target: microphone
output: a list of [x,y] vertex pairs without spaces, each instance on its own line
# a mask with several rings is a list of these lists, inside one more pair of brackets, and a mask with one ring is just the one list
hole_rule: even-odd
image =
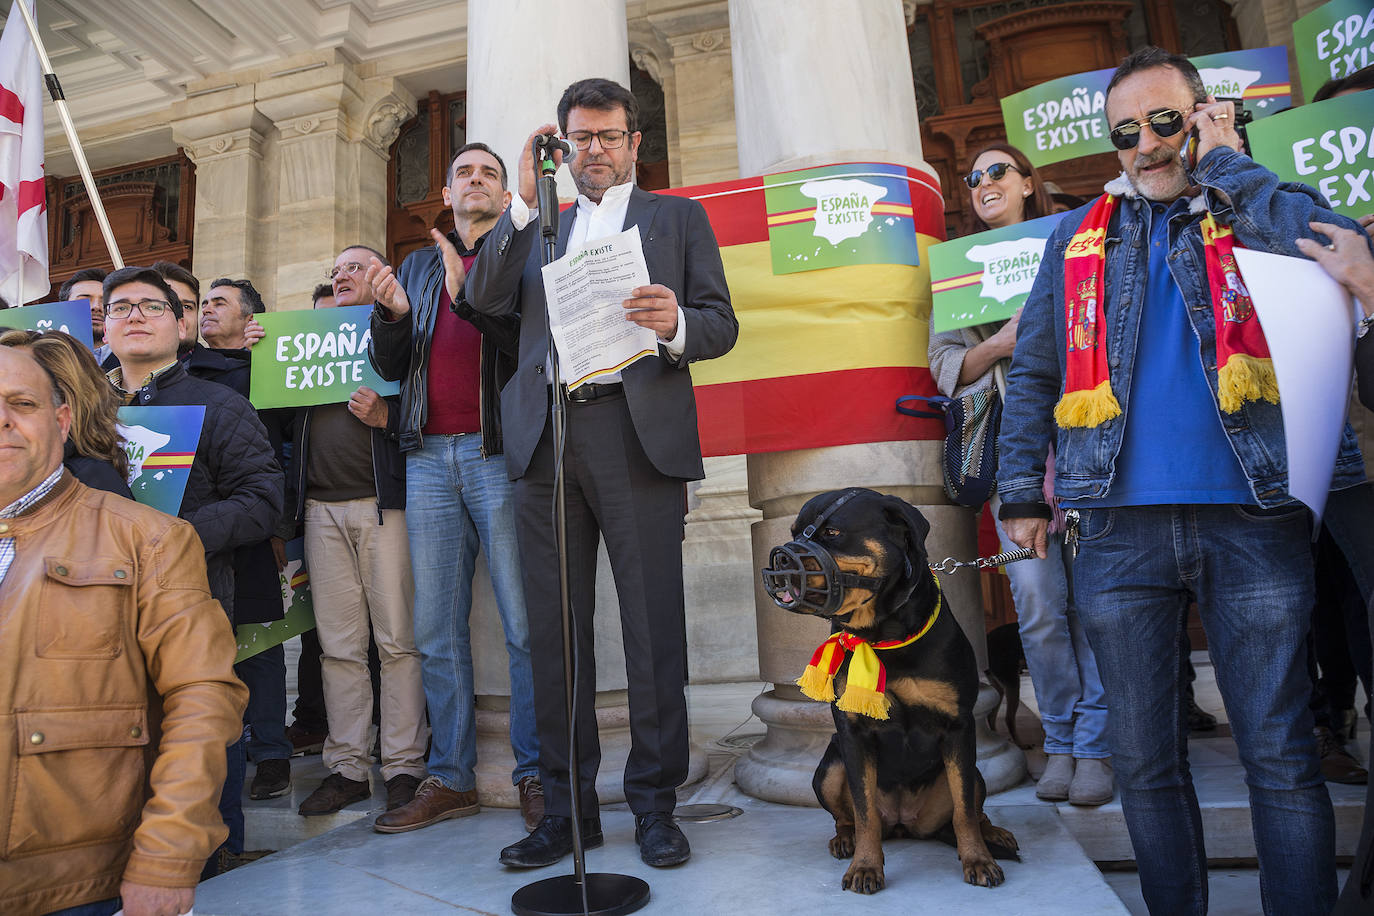
[[553,157],[555,150],[561,150],[565,156],[571,155],[571,148],[567,143],[558,137],[546,134],[540,134],[535,137],[533,144],[533,153],[538,164],[538,177],[536,189],[541,236],[547,239],[555,239],[558,233],[558,198],[555,177],[557,166]]
[[541,173],[549,173],[556,170],[553,158],[554,151],[559,149],[565,156],[570,156],[572,152],[570,145],[565,141],[555,136],[546,134],[540,134],[535,138],[533,146],[534,155],[539,162]]

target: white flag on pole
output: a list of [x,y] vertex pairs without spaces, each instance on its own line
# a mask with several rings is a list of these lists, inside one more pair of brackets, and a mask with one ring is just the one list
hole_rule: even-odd
[[33,11],[34,0],[14,0],[0,40],[0,295],[9,298],[19,291],[19,301],[10,304],[18,306],[45,296],[50,287],[43,163],[44,154],[43,81],[38,54],[17,5],[25,1]]

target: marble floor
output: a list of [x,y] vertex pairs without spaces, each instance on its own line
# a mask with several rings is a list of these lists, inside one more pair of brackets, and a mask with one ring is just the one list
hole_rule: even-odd
[[[1104,872],[1094,865],[1130,859],[1119,803],[1088,810],[1040,802],[1030,782],[988,799],[988,816],[1018,836],[1023,860],[1005,863],[1006,884],[993,890],[964,885],[953,850],[934,842],[898,841],[885,846],[887,890],[870,898],[840,890],[844,865],[828,856],[831,819],[821,810],[767,804],[741,794],[732,781],[733,763],[764,730],[748,709],[763,684],[724,684],[688,688],[693,740],[708,754],[708,777],[683,792],[681,804],[719,803],[739,808],[740,815],[729,820],[683,824],[694,850],[692,861],[680,868],[656,871],[641,864],[633,840],[633,818],[623,805],[602,808],[606,847],[588,852],[587,870],[641,876],[651,887],[646,914],[787,914],[841,907],[847,912],[908,913],[915,904],[969,914],[1144,913],[1135,872],[1112,865]],[[384,836],[371,831],[371,819],[381,807],[380,778],[373,798],[327,818],[299,818],[294,808],[325,774],[318,757],[293,759],[293,794],[266,802],[246,802],[249,848],[282,850],[201,885],[196,904],[197,914],[234,914],[511,912],[510,895],[529,882],[571,872],[571,863],[528,872],[505,869],[495,861],[500,848],[521,836],[517,812],[490,808],[475,817],[441,823],[414,833]],[[1212,857],[1234,861],[1254,857],[1242,773],[1224,726],[1216,737],[1195,738],[1189,745]],[[1211,870],[1212,912],[1230,916],[1260,912],[1256,870],[1228,867]],[[1331,786],[1338,817],[1338,845],[1352,847],[1361,812],[1364,787]],[[1198,701],[1225,720],[1205,656],[1199,655]],[[1039,728],[1029,682],[1023,686],[1022,736]],[[1031,770],[1038,773],[1037,752],[1031,751]]]

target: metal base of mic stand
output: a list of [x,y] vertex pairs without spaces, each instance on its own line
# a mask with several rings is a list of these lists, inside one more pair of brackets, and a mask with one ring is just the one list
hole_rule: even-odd
[[[512,911],[519,916],[613,916],[635,912],[647,903],[651,892],[646,882],[634,876],[606,873],[586,874],[581,828],[583,822],[577,720],[575,705],[575,642],[568,567],[565,478],[563,463],[567,416],[556,345],[551,330],[548,334],[548,361],[551,369],[552,399],[552,442],[555,465],[554,498],[554,524],[559,570],[565,694],[569,744],[569,779],[574,873],[533,882],[519,889],[511,898]],[[552,146],[559,144],[566,154],[569,147],[541,134],[535,141],[532,153],[541,171],[537,187],[543,265],[555,261],[559,215]],[[552,328],[546,315],[546,327]]]
[[[576,875],[564,875],[546,879],[524,886],[513,895],[511,902],[513,912],[518,916],[617,916],[635,912],[647,904],[650,896],[649,885],[641,879],[633,876],[608,873],[585,873],[583,886],[578,884]],[[585,889],[585,910],[583,895]]]

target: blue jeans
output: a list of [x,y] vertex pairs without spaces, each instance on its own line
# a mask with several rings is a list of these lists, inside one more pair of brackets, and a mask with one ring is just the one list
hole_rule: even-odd
[[249,689],[249,698],[244,718],[249,730],[245,746],[248,759],[255,763],[271,759],[289,759],[295,750],[285,736],[286,696],[284,646],[277,645],[235,665],[235,673]]
[[[1102,759],[1111,755],[1106,742],[1107,707],[1096,661],[1075,608],[1070,604],[1067,559],[1060,536],[1051,535],[1047,540],[1048,557],[1043,560],[1033,558],[1005,566],[1018,618],[1018,627],[1045,735],[1044,750],[1047,754],[1069,754],[1076,758]],[[996,524],[1003,550],[1017,549],[1006,538],[999,520]]]
[[1334,819],[1315,748],[1305,648],[1314,596],[1307,510],[1195,504],[1082,510],[1080,552],[1073,566],[1076,605],[1097,658],[1109,705],[1109,739],[1125,817],[1137,860],[1144,898],[1152,914],[1201,914],[1207,906],[1206,860],[1200,815],[1188,765],[1186,709],[1182,701],[1183,654],[1180,640],[1190,597],[1196,599],[1237,748],[1246,773],[1264,909],[1267,914],[1326,914],[1335,902]]
[[452,790],[467,791],[475,788],[476,743],[473,670],[469,624],[473,578],[479,547],[484,551],[506,640],[510,681],[510,738],[515,760],[512,782],[538,775],[539,746],[535,725],[529,635],[515,525],[513,490],[502,456],[481,457],[481,434],[425,436],[423,448],[407,453],[407,525],[415,590],[414,627],[432,733],[428,772]]

